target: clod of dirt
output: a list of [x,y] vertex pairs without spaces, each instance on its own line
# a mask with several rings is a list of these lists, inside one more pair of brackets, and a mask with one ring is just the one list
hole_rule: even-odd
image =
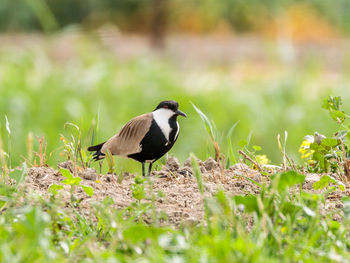
[[97,175],[97,173],[95,169],[91,168],[87,168],[81,172],[80,175],[83,178],[89,180],[96,181]]
[[58,164],[58,169],[64,169],[69,170],[72,174],[73,172],[73,165],[72,161],[68,161],[64,162]]
[[219,167],[216,161],[211,157],[210,157],[204,162],[204,166],[206,170],[206,171],[210,171],[215,170]]
[[316,174],[306,174],[305,180],[303,184],[303,188],[309,190],[314,190],[313,185],[316,182],[320,180],[320,175]]
[[177,158],[175,157],[169,157],[166,163],[166,166],[169,170],[174,172],[178,170],[180,166],[180,164]]
[[184,163],[184,167],[192,167],[192,162],[190,157],[186,159]]

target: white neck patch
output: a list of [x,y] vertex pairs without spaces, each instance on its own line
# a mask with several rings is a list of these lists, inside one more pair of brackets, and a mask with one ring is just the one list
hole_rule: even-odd
[[169,139],[170,133],[172,129],[169,124],[169,119],[175,114],[172,110],[168,109],[161,108],[157,110],[152,112],[154,120],[155,120],[158,126],[159,126],[167,140],[169,141]]

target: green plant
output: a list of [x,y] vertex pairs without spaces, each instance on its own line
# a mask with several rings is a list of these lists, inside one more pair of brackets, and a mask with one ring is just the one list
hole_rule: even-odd
[[65,137],[62,134],[60,138],[64,145],[64,152],[66,153],[68,160],[72,160],[74,165],[78,163],[78,160],[80,160],[81,167],[84,168],[88,166],[90,161],[92,158],[91,154],[87,154],[82,148],[82,139],[80,127],[75,124],[67,122],[64,126],[65,128],[70,127],[72,127],[76,134],[74,136],[73,132],[72,132],[70,140]]
[[271,162],[270,161],[265,154],[258,154],[262,149],[262,147],[257,145],[253,145],[251,150],[250,151],[248,147],[251,139],[252,133],[251,131],[248,136],[247,140],[242,140],[238,142],[238,144],[241,148],[241,150],[239,150],[239,154],[243,156],[243,161],[249,161],[250,166],[255,169],[260,171],[261,173],[265,173],[263,167],[263,166],[268,164]]
[[322,189],[326,189],[328,192],[332,192],[336,190],[337,188],[343,191],[345,190],[345,186],[343,183],[328,175],[325,175],[321,177],[319,181],[318,181],[313,184],[313,188],[316,190]]
[[34,152],[35,158],[33,163],[35,167],[37,165],[36,160],[36,158],[39,158],[39,166],[42,167],[46,165],[47,161],[47,154],[46,156],[47,148],[47,143],[45,141],[44,136],[39,137],[41,138],[37,137],[37,140],[39,144],[39,152]]
[[237,163],[234,152],[232,144],[232,139],[231,139],[233,131],[234,131],[236,127],[239,122],[238,120],[230,129],[226,136],[227,144],[229,148],[229,150],[228,154],[229,158],[227,159],[228,163],[227,163],[226,167],[229,167],[234,164]]
[[[221,153],[218,140],[218,132],[214,121],[209,119],[201,110],[192,103],[193,108],[194,108],[200,117],[204,124],[210,139],[215,151],[215,160],[219,163],[221,163],[222,156]],[[231,133],[233,131],[232,129]]]
[[28,165],[32,165],[33,159],[33,141],[34,143],[33,135],[30,131],[27,136],[26,144],[26,148],[27,156],[25,160],[26,160],[27,163],[28,161]]
[[106,158],[109,169],[108,172],[109,174],[113,174],[115,170],[115,161],[112,154],[111,153],[107,148],[106,154]]
[[210,211],[208,205],[208,200],[205,198],[204,193],[204,187],[202,179],[202,177],[198,164],[194,155],[195,154],[191,154],[191,162],[194,172],[194,173],[199,190],[200,193],[203,199],[203,203],[205,215],[205,220],[209,227],[210,224]]
[[327,137],[316,132],[314,136],[308,135],[302,143],[299,149],[303,159],[307,161],[307,166],[309,171],[329,172],[329,171],[341,174],[343,173],[350,179],[350,163],[349,159],[350,155],[349,147],[350,143],[349,139],[350,137],[349,131],[350,131],[349,127],[344,124],[350,117],[341,109],[342,101],[341,97],[330,97],[324,100],[322,107],[328,110],[331,117],[342,129],[333,134],[333,136]]
[[226,156],[222,153],[219,141],[220,141],[219,136],[219,134],[214,121],[209,119],[208,116],[195,105],[192,103],[193,107],[200,117],[205,126],[207,132],[209,136],[211,142],[214,148],[215,154],[215,159],[220,165],[220,166],[222,170],[225,166],[225,160],[227,155],[228,157],[226,161],[226,168],[227,168],[236,163],[237,163],[237,161],[234,152],[232,142],[232,135],[237,126],[239,122],[240,121],[238,121],[232,125],[228,132],[226,136],[227,148],[228,148]]
[[4,183],[6,181],[8,173],[8,168],[6,160],[6,153],[3,148],[3,145],[2,140],[0,135],[0,156],[1,174],[1,183]]
[[[86,194],[90,196],[94,195],[93,194],[93,188],[89,186],[85,186],[81,184],[82,179],[79,177],[74,177],[69,170],[65,169],[60,169],[61,175],[67,179],[62,180],[61,183],[70,186],[70,190],[71,200],[72,203],[75,203],[76,199],[74,196],[74,191],[76,187],[81,187]],[[48,191],[54,194],[54,195],[57,194],[58,190],[61,190],[65,188],[61,185],[54,184],[49,187]]]
[[7,139],[8,144],[7,157],[8,164],[7,165],[10,170],[12,166],[11,165],[11,158],[12,160],[11,155],[11,133],[10,124],[8,119],[6,115],[5,116],[5,125],[7,133],[8,141]]
[[296,169],[296,168],[294,164],[293,160],[291,160],[288,156],[286,152],[286,147],[287,143],[288,133],[289,132],[285,131],[284,134],[283,144],[281,141],[281,137],[279,133],[277,136],[277,138],[278,146],[282,154],[283,158],[283,160],[282,165],[284,170],[288,169],[287,168],[287,161],[289,165],[289,167],[292,167],[295,171]]
[[338,123],[338,124],[342,124],[344,123],[346,119],[350,119],[350,116],[346,115],[344,111],[341,108],[342,103],[342,99],[340,96],[336,97],[330,96],[326,99],[324,99],[322,107],[328,111],[332,119]]
[[132,192],[132,196],[136,199],[138,203],[143,199],[144,199],[146,195],[144,183],[146,179],[140,176],[136,176],[135,178],[135,182],[131,187]]
[[7,135],[7,151],[5,152],[1,134],[1,130],[0,133],[0,162],[2,174],[1,175],[1,180],[3,184],[7,179],[7,177],[9,173],[11,170],[11,133],[10,124],[6,115],[5,116],[5,124]]

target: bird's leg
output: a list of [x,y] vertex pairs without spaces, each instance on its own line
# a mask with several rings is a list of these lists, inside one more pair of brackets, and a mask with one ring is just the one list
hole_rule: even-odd
[[150,162],[148,172],[148,176],[150,176],[151,171],[153,162]]
[[145,164],[146,163],[142,162],[142,175],[144,178],[145,174]]
[[99,161],[99,174],[103,173],[102,172],[102,161]]

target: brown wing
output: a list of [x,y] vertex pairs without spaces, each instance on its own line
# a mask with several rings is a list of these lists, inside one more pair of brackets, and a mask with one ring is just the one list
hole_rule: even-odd
[[101,150],[102,153],[105,153],[107,149],[114,155],[128,156],[126,155],[137,153],[141,151],[141,147],[140,145],[141,141],[147,132],[148,132],[152,122],[152,113],[147,113],[149,114],[144,114],[134,118],[129,121],[119,132],[119,133],[110,138],[103,146]]

